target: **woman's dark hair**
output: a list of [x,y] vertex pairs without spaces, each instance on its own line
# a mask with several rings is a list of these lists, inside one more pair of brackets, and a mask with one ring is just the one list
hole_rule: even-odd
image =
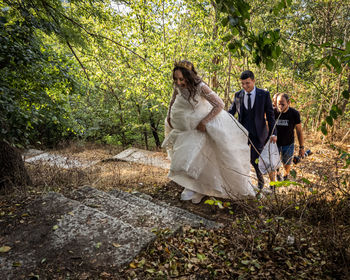
[[195,101],[194,96],[196,95],[197,87],[200,83],[202,81],[200,77],[198,75],[193,65],[190,61],[185,60],[181,60],[181,61],[175,63],[175,66],[173,70],[173,81],[174,79],[174,74],[176,70],[182,71],[181,72],[186,82],[187,88],[190,94],[189,95],[188,100],[189,102],[191,98]]
[[250,79],[254,80],[254,73],[252,71],[248,70],[244,71],[243,71],[240,77],[241,80],[245,80],[249,78],[252,78]]

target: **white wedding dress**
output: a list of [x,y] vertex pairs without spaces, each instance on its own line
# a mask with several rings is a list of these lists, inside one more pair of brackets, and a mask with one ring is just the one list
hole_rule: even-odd
[[182,195],[182,199],[186,200],[190,200],[198,194],[223,198],[238,199],[247,196],[254,196],[255,193],[250,183],[249,177],[250,169],[250,149],[248,145],[247,131],[240,123],[227,112],[223,110],[213,118],[206,125],[206,133],[195,130],[199,122],[210,113],[213,107],[209,101],[201,93],[201,88],[205,87],[211,91],[210,94],[214,94],[218,98],[220,98],[203,83],[201,83],[198,87],[194,102],[191,98],[190,102],[186,99],[185,92],[177,88],[178,94],[177,94],[170,111],[170,121],[173,129],[165,122],[166,136],[161,146],[166,147],[171,160],[170,170],[168,176],[172,180],[184,187],[187,193]]

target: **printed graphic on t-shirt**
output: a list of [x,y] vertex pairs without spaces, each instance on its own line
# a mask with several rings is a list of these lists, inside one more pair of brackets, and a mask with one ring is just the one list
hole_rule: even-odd
[[280,119],[277,121],[277,125],[280,126],[288,126],[289,124],[289,120],[282,120]]

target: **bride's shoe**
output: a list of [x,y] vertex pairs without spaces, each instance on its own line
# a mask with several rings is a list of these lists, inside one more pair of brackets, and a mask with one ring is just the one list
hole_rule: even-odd
[[181,194],[181,200],[190,200],[195,204],[199,204],[205,195],[203,195],[201,194],[188,189],[184,189],[182,193]]
[[191,200],[193,204],[199,204],[205,195],[203,195],[199,193],[195,193],[195,194],[192,198],[192,200]]
[[184,200],[190,200],[194,197],[195,193],[194,191],[190,190],[185,188],[181,194],[181,198],[179,199]]

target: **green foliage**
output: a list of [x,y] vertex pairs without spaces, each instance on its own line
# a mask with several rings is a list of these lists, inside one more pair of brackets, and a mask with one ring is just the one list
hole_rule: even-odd
[[[159,146],[163,137],[163,125],[172,89],[171,71],[175,60],[185,58],[193,61],[201,77],[225,100],[227,107],[231,102],[233,92],[240,88],[238,77],[240,72],[248,68],[255,72],[259,86],[269,89],[271,93],[285,92],[291,95],[294,105],[310,125],[328,135],[329,128],[346,127],[350,117],[348,102],[349,98],[348,73],[350,44],[343,34],[349,23],[343,20],[349,15],[348,9],[338,9],[335,3],[289,1],[270,1],[219,0],[214,2],[182,0],[180,5],[176,0],[115,2],[99,0],[85,1],[33,0],[29,1],[0,1],[1,42],[0,49],[0,110],[1,138],[18,145],[41,143],[53,145],[64,139],[76,137],[117,144],[150,147]],[[337,21],[327,22],[325,9],[331,9]],[[329,26],[329,36],[325,33],[324,26]]]
[[344,164],[344,168],[348,168],[350,165],[350,153],[349,153],[345,151],[341,148],[336,146],[337,145],[331,144],[330,146],[332,149],[337,151],[338,153],[339,158]]
[[[239,52],[242,56],[247,52],[252,55],[253,61],[256,65],[260,65],[261,61],[264,64],[267,70],[272,71],[274,66],[274,60],[280,56],[281,52],[281,48],[278,44],[280,37],[280,29],[270,30],[260,30],[257,32],[253,30],[249,30],[247,26],[246,21],[250,20],[250,14],[251,6],[244,0],[235,1],[227,0],[216,0],[219,11],[223,14],[223,18],[221,22],[223,26],[228,26],[230,31],[224,36],[223,41],[228,42],[227,46],[232,53]],[[274,13],[278,13],[281,10],[287,8],[286,1],[282,1],[273,8]],[[241,39],[237,39],[238,36]]]
[[[263,64],[267,70],[279,73],[271,75],[281,80],[282,88],[278,84],[276,88],[280,92],[286,92],[295,96],[296,106],[302,107],[305,102],[314,100],[314,105],[307,108],[308,119],[313,121],[312,126],[318,126],[323,133],[327,134],[328,128],[341,122],[340,117],[348,122],[349,114],[341,114],[349,111],[347,106],[348,102],[341,99],[338,93],[343,92],[343,97],[348,100],[347,88],[349,84],[349,72],[350,45],[346,36],[349,26],[349,22],[343,20],[349,17],[349,8],[341,2],[335,1],[331,3],[320,1],[272,1],[251,1],[249,11],[251,17],[241,17],[242,21],[238,23],[247,28],[242,28],[239,32],[230,30],[223,38],[231,52],[247,57],[257,65]],[[228,25],[228,19],[237,9],[241,2],[225,0],[217,0],[217,4],[226,8],[221,9],[224,25]],[[303,84],[304,90],[299,90],[292,84],[288,87],[283,85],[288,85],[288,80],[300,79],[297,84]],[[338,88],[337,79],[340,79],[340,87],[338,91],[333,90]],[[324,15],[331,13],[333,20]],[[339,109],[334,110],[334,106]],[[325,123],[320,122],[324,119]]]
[[281,187],[287,187],[291,185],[300,186],[301,186],[301,184],[294,181],[291,181],[288,180],[284,181],[274,181],[270,182],[270,185],[276,187],[276,188]]
[[71,128],[72,124],[68,111],[69,105],[67,95],[68,90],[76,86],[74,81],[69,75],[69,62],[60,57],[49,48],[45,47],[35,33],[32,23],[19,18],[15,20],[11,10],[3,9],[0,25],[0,36],[1,40],[0,49],[0,67],[2,74],[0,78],[0,139],[19,145],[37,144],[37,140],[50,145],[58,141],[64,135],[68,135],[73,132]]

